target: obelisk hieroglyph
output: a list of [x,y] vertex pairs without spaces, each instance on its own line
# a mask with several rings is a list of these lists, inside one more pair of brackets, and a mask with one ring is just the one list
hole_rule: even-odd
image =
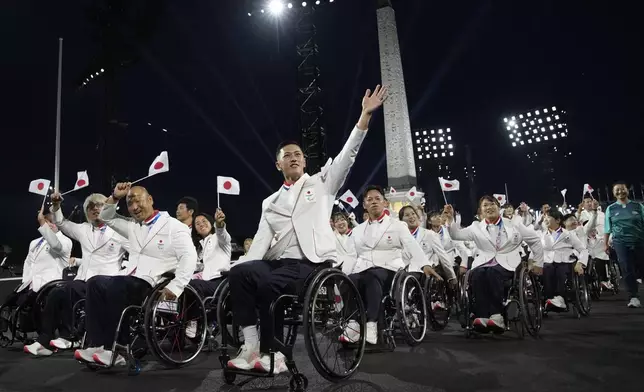
[[[397,191],[393,194],[387,194],[396,212],[407,201],[406,192],[417,183],[410,123],[397,28],[394,11],[389,0],[377,0],[377,20],[382,84],[388,86],[389,91],[388,98],[384,105],[385,138],[388,185]],[[415,201],[419,201],[423,196],[422,192],[417,192]]]

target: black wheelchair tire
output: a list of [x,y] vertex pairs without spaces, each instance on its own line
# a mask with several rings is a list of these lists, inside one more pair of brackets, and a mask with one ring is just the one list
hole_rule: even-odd
[[230,287],[228,281],[228,279],[220,284],[221,289],[218,296],[216,305],[217,323],[218,327],[219,327],[222,340],[222,345],[229,346],[227,347],[239,348],[242,343],[239,337],[241,331],[240,327],[235,324],[233,319],[231,326],[232,332],[229,333],[227,319],[227,309],[226,305],[229,304],[230,292]]
[[[430,277],[425,277],[423,290],[425,294],[425,299],[427,307],[427,313],[431,328],[434,331],[440,331],[446,328],[449,322],[451,315],[452,307],[451,300],[449,299],[447,293],[445,297],[447,308],[446,312],[446,316],[444,320],[438,320],[433,309],[431,307],[431,289],[437,279],[433,276],[428,276]],[[445,284],[444,280],[442,284]]]
[[363,357],[366,344],[366,334],[362,333],[359,341],[355,350],[356,355],[351,368],[344,374],[336,373],[334,369],[330,369],[322,359],[319,347],[315,343],[315,329],[311,325],[315,323],[315,316],[313,313],[314,300],[320,290],[326,281],[333,277],[338,277],[342,279],[342,284],[347,286],[353,293],[357,301],[357,309],[360,315],[358,320],[362,332],[366,331],[366,311],[359,291],[351,279],[339,270],[330,268],[319,271],[308,286],[304,296],[303,313],[303,332],[305,345],[307,353],[313,365],[318,373],[324,378],[332,382],[337,382],[349,379],[358,369]]
[[[533,337],[538,337],[543,323],[543,304],[541,296],[541,290],[535,276],[530,272],[528,268],[524,266],[521,269],[519,274],[518,291],[519,303],[521,315],[521,321],[526,331]],[[529,299],[527,294],[527,289],[526,284],[528,280],[531,282],[534,298],[533,302],[536,310],[536,320],[531,320],[530,314],[528,310],[528,303]]]
[[573,288],[575,299],[575,303],[574,305],[578,312],[583,316],[589,316],[592,306],[590,295],[585,276],[576,274],[573,270],[572,275]]

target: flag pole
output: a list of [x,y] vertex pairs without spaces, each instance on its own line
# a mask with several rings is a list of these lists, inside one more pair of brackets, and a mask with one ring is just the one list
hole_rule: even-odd
[[445,192],[442,188],[442,187],[441,185],[441,190],[444,197],[445,205],[448,205],[449,204],[447,200]]
[[136,180],[132,182],[130,182],[130,185],[133,185],[154,175],[153,173],[153,175],[149,175],[142,178]]
[[217,192],[217,206],[219,207],[217,207],[219,210],[220,206],[220,194],[221,193]]
[[504,183],[505,187],[506,201],[506,203],[509,203],[510,201],[507,185],[507,183]]
[[60,161],[60,145],[61,131],[60,127],[61,119],[61,101],[62,79],[62,68],[63,38],[59,38],[58,72],[57,102],[56,123],[55,157],[54,189],[57,193],[59,190],[59,183]]

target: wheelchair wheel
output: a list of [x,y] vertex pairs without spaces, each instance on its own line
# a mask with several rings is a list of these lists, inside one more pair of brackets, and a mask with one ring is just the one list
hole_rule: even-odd
[[[363,357],[366,341],[366,314],[363,302],[358,289],[347,275],[336,269],[329,268],[321,271],[313,278],[306,291],[304,299],[303,322],[305,346],[310,360],[320,375],[329,381],[336,382],[350,378],[357,370]],[[360,325],[361,337],[354,347],[345,346],[339,339],[350,320],[356,321]],[[324,357],[331,352],[335,353],[329,358]]]
[[459,312],[458,319],[461,325],[461,327],[465,329],[469,327],[471,322],[470,298],[469,287],[469,276],[470,272],[469,270],[459,278],[459,291],[458,304]]
[[74,304],[72,311],[72,333],[75,339],[80,340],[84,336],[85,332],[85,299],[82,299]]
[[423,342],[427,328],[427,307],[423,290],[421,285],[417,278],[410,274],[406,274],[400,279],[398,290],[396,294],[396,305],[399,323],[407,344],[411,346],[416,346]]
[[586,275],[587,286],[589,287],[590,295],[592,300],[600,300],[601,296],[601,284],[599,280],[599,277],[595,268],[594,264],[593,262],[591,267],[587,269]]
[[579,313],[584,316],[588,316],[590,313],[592,305],[589,289],[587,284],[586,279],[583,275],[577,275],[573,270],[572,277],[572,288],[574,292],[575,299],[575,303],[574,305]]
[[620,271],[616,261],[612,260],[609,260],[608,267],[609,265],[610,281],[612,283],[614,295],[619,293],[619,285],[621,278]]
[[[447,289],[444,281],[440,281],[433,276],[425,277],[424,286],[425,299],[427,307],[427,312],[431,328],[435,331],[443,330],[447,325],[451,315],[452,301],[447,293]],[[432,303],[442,303],[445,307],[445,309],[434,309]]]
[[221,291],[220,289],[217,301],[217,324],[222,337],[222,345],[230,347],[238,348],[242,345],[241,328],[237,325],[235,323],[232,316],[232,306],[230,298],[230,287],[227,280],[220,284]]
[[144,309],[144,324],[145,336],[148,347],[163,364],[170,367],[178,367],[187,364],[197,357],[203,348],[206,337],[206,315],[203,303],[197,292],[191,286],[186,286],[182,295],[175,301],[162,300],[159,287],[156,287],[152,294],[146,299]]
[[537,337],[542,326],[543,316],[543,303],[541,297],[541,292],[540,287],[535,276],[531,273],[527,267],[523,267],[520,272],[518,283],[518,295],[519,305],[523,327],[532,337]]

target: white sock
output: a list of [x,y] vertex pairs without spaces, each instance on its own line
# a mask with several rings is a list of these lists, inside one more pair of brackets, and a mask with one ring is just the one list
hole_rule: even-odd
[[242,328],[242,332],[244,337],[245,345],[248,346],[258,346],[259,342],[257,327],[255,326],[248,326]]

